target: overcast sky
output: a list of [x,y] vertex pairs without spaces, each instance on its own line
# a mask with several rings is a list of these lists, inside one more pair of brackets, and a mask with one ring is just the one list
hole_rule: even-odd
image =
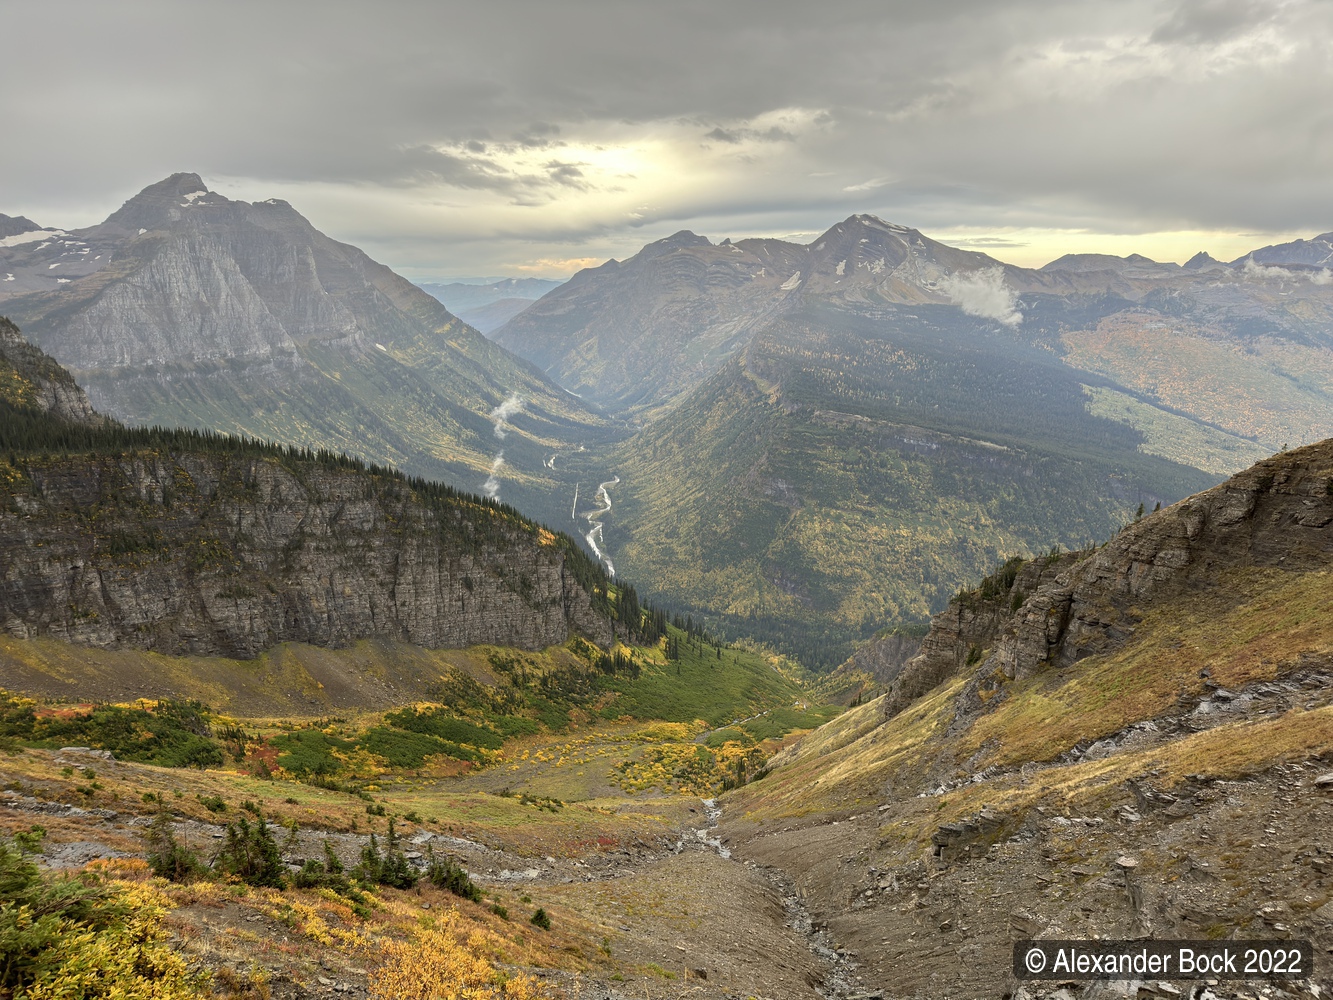
[[529,273],[560,277],[686,227],[711,237],[814,234],[854,212],[868,212],[1019,264],[1040,264],[1067,251],[1092,250],[1182,260],[1201,248],[1227,260],[1258,244],[1333,230],[1333,1],[1141,0],[782,2],[775,0],[362,3],[0,2],[6,81],[0,89],[0,211],[67,228],[98,222],[138,189],[175,171],[198,171],[213,190],[249,200],[282,196],[328,234],[358,245],[414,280]]

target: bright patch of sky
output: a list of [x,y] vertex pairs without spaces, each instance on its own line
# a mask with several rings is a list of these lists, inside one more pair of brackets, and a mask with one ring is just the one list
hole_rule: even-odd
[[15,36],[27,39],[6,67],[17,80],[43,74],[49,51],[61,52],[63,72],[49,87],[0,90],[8,153],[0,211],[68,228],[98,222],[134,192],[174,171],[195,171],[220,193],[249,200],[283,197],[320,228],[421,281],[496,274],[564,276],[686,227],[714,239],[780,235],[806,242],[852,213],[870,213],[1017,264],[1038,265],[1068,252],[1132,253],[1181,262],[1200,249],[1229,260],[1256,246],[1333,230],[1333,117],[1315,94],[1333,92],[1333,3],[1328,0],[1118,0],[1114,2],[853,0],[833,6],[771,0],[608,5],[590,0],[524,0],[370,8],[350,3],[233,4],[227,15],[150,0],[130,6],[75,0],[71,6],[20,5],[7,15]]

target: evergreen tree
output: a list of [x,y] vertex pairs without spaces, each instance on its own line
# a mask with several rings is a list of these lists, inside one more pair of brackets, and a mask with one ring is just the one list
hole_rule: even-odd
[[242,816],[236,823],[227,825],[224,844],[214,862],[214,868],[231,875],[250,885],[283,888],[285,867],[278,847],[266,822],[261,816],[253,826]]

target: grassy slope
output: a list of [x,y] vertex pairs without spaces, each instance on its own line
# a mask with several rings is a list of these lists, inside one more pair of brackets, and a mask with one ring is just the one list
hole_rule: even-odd
[[[1129,724],[1175,711],[1182,696],[1198,696],[1206,691],[1200,670],[1207,665],[1213,681],[1229,688],[1279,677],[1295,667],[1303,655],[1333,654],[1333,621],[1327,614],[1328,572],[1237,571],[1209,594],[1190,594],[1147,611],[1131,642],[1112,655],[1091,657],[1064,671],[1041,674],[1011,685],[1000,707],[954,732],[955,698],[967,681],[954,677],[881,726],[880,701],[853,709],[788,751],[770,777],[735,793],[736,805],[751,820],[850,810],[881,801],[888,786],[910,818],[900,832],[905,837],[927,837],[935,825],[977,812],[983,804],[1019,809],[1044,801],[1085,807],[1132,777],[1156,770],[1167,788],[1196,772],[1229,779],[1326,749],[1333,737],[1333,708],[1326,707],[1223,725],[1139,751],[1127,749],[1107,758],[1043,770],[1035,781],[1015,769],[1024,764],[1049,762],[1077,744],[1112,734]],[[913,806],[910,799],[932,781],[990,766],[1010,769],[995,779]]]

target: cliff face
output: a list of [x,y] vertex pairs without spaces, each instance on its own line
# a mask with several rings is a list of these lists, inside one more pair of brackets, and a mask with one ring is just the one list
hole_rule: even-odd
[[102,418],[94,411],[85,394],[72,377],[51,358],[25,340],[16,326],[5,317],[0,316],[0,398],[14,405],[33,409],[76,423],[91,424],[100,422]]
[[608,621],[594,611],[589,593],[576,581],[555,537],[504,511],[471,500],[420,497],[404,480],[304,460],[160,449],[105,456],[19,457],[5,485],[0,523],[3,557],[0,625],[18,637],[48,636],[95,646],[248,657],[285,640],[337,647],[365,637],[384,637],[432,648],[488,643],[534,649],[563,642],[573,629],[604,645],[612,637]]
[[[1135,523],[1095,552],[1024,563],[1007,586],[992,586],[989,599],[965,593],[934,618],[920,654],[908,663],[885,699],[884,714],[889,717],[950,676],[974,667],[973,693],[986,678],[1021,679],[1119,648],[1131,637],[1143,611],[1157,601],[1214,586],[1225,570],[1241,567],[1271,567],[1299,573],[1327,565],[1333,554],[1333,445],[1332,439],[1264,460],[1217,487],[1195,495]],[[965,699],[968,711],[980,708],[979,700]]]
[[1206,585],[1231,566],[1279,567],[1292,572],[1327,566],[1333,547],[1333,439],[1263,460],[1217,487],[1188,498],[1131,526],[1101,549],[1037,591],[1004,627],[987,666],[1019,679],[1051,666],[1064,666],[1091,655],[1113,649],[1129,635],[1137,619],[1136,606],[1188,587]]
[[905,663],[893,680],[883,704],[885,718],[894,715],[947,678],[978,662],[983,651],[993,644],[996,634],[1012,615],[1015,604],[1053,579],[1079,557],[1067,553],[1059,556],[1043,557],[1021,563],[1014,559],[993,576],[987,578],[979,590],[963,593],[951,600],[947,608],[932,618],[929,633],[921,640],[919,652]]

